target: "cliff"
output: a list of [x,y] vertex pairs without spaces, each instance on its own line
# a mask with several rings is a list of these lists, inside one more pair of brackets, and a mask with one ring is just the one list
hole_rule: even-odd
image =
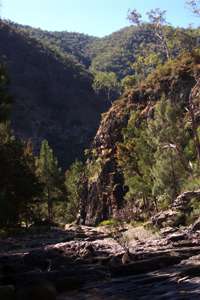
[[199,61],[189,54],[185,54],[173,62],[169,62],[165,65],[160,67],[143,82],[136,87],[131,91],[127,92],[121,99],[115,102],[107,113],[103,115],[100,125],[89,153],[89,157],[87,163],[88,172],[89,172],[87,183],[85,183],[86,191],[81,200],[80,221],[87,224],[96,224],[101,221],[114,217],[118,215],[125,202],[125,196],[128,191],[124,178],[124,174],[122,168],[120,167],[117,155],[117,150],[119,143],[123,142],[123,131],[127,126],[130,117],[133,112],[138,112],[138,124],[140,124],[140,120],[153,117],[154,106],[163,95],[173,103],[182,104],[180,105],[187,108],[190,91],[195,82],[195,75],[197,72]]

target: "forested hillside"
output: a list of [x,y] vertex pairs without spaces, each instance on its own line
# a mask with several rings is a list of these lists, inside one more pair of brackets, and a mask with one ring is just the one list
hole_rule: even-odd
[[0,46],[0,54],[4,63],[7,67],[10,80],[10,93],[13,95],[14,101],[12,109],[12,126],[16,135],[24,139],[31,139],[35,146],[35,150],[39,150],[40,144],[43,139],[47,139],[54,149],[62,166],[66,168],[75,158],[80,158],[83,154],[83,150],[89,146],[91,140],[94,135],[99,123],[100,114],[105,108],[105,101],[99,101],[92,88],[92,75],[70,57],[66,56],[62,58],[55,54],[49,49],[42,44],[16,30],[5,23],[1,23],[0,32],[1,45]]
[[31,26],[23,26],[19,24],[8,22],[9,25],[15,28],[20,32],[28,36],[37,40],[41,43],[46,47],[52,49],[52,51],[59,52],[64,55],[68,54],[76,60],[76,61],[81,63],[88,68],[91,63],[91,56],[89,55],[89,51],[90,45],[98,40],[98,38],[83,34],[74,32],[70,32],[66,31],[56,32],[44,31],[40,29],[29,27]]
[[[83,149],[87,148],[96,130],[99,123],[100,114],[108,108],[113,100],[119,97],[121,93],[146,76],[155,68],[158,63],[162,63],[167,60],[161,48],[156,46],[156,39],[150,23],[125,28],[104,38],[97,38],[78,33],[62,32],[50,32],[5,21],[1,23],[0,34],[1,39],[0,54],[4,61],[8,66],[8,72],[10,76],[10,87],[16,102],[13,107],[12,123],[16,134],[25,139],[31,138],[37,151],[42,140],[46,138],[53,147],[62,165],[67,167],[76,158],[80,158],[83,154]],[[180,53],[185,50],[190,50],[197,44],[198,30],[175,29],[166,25],[163,29],[172,58],[176,57]],[[69,146],[73,145],[73,149]]]
[[[0,55],[10,77],[9,91],[14,99],[11,112],[11,123],[15,136],[29,142],[33,147],[33,152],[40,157],[35,171],[47,192],[48,214],[53,219],[51,197],[59,198],[63,191],[63,184],[67,190],[70,201],[67,207],[70,221],[76,218],[79,211],[82,222],[91,223],[91,225],[114,216],[123,208],[131,206],[134,213],[133,218],[143,221],[151,217],[151,213],[159,212],[190,185],[199,180],[196,168],[198,149],[193,138],[198,141],[198,126],[195,113],[190,121],[187,111],[190,110],[189,95],[198,73],[199,56],[198,47],[199,29],[174,28],[167,23],[164,12],[158,9],[148,12],[149,22],[144,22],[139,14],[133,10],[128,17],[132,25],[103,38],[98,38],[71,32],[50,32],[1,20],[0,37],[2,42],[0,46]],[[49,182],[42,170],[45,157],[52,162],[52,172],[55,172],[60,163],[64,171],[71,165],[66,174],[65,182],[55,191],[50,192]],[[101,113],[110,108],[103,116],[100,124]],[[55,160],[51,156],[50,152],[55,153]],[[179,135],[179,127],[184,129]],[[161,141],[165,136],[167,141]],[[190,172],[194,172],[191,178]]]
[[[149,23],[142,23],[142,26],[134,26],[134,25],[124,28],[105,37],[101,38],[94,37],[78,33],[64,31],[58,32],[53,32],[45,31],[28,26],[24,26],[10,22],[8,22],[9,25],[25,35],[37,40],[45,46],[61,56],[68,55],[72,57],[78,62],[82,64],[93,72],[101,71],[106,72],[114,72],[119,80],[127,76],[135,73],[135,66],[132,64],[145,53],[146,57],[154,51],[154,49],[158,54],[161,50],[155,49],[155,36]],[[199,35],[199,31],[195,29],[174,28],[170,26],[166,26],[164,29],[173,58],[184,48],[190,49],[196,44],[196,39]]]

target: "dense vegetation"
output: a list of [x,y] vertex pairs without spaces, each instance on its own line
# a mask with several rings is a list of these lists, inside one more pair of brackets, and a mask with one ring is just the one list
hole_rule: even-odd
[[11,115],[11,123],[16,135],[26,140],[30,138],[34,145],[34,151],[39,152],[40,146],[43,139],[47,139],[57,156],[60,164],[65,168],[71,164],[76,158],[80,158],[83,154],[84,149],[88,147],[94,135],[99,123],[101,112],[105,110],[105,101],[99,101],[92,88],[92,76],[84,67],[67,56],[64,60],[42,44],[16,30],[16,29],[2,22],[0,26],[0,38],[2,42],[0,45],[0,56],[6,65],[9,73],[10,81],[9,90],[14,98]]
[[[157,211],[167,208],[178,195],[189,188],[194,188],[199,181],[198,164],[198,156],[195,144],[190,115],[188,113],[188,99],[181,95],[181,90],[177,91],[171,88],[171,96],[168,90],[161,89],[161,95],[156,91],[155,78],[166,82],[167,80],[181,82],[180,76],[188,76],[186,81],[190,88],[191,80],[186,72],[191,71],[192,63],[192,57],[185,55],[184,58],[168,63],[159,69],[147,79],[146,84],[151,88],[154,95],[158,97],[156,103],[152,103],[150,108],[151,112],[146,112],[146,116],[142,116],[141,108],[131,114],[127,127],[123,132],[124,141],[118,145],[117,158],[125,176],[126,183],[129,188],[129,192],[126,197],[128,201],[134,201],[139,210],[142,209],[142,212],[151,215]],[[180,66],[182,74],[178,73]]]
[[107,98],[104,87],[104,79],[115,74],[117,83],[113,89],[113,80],[111,81],[110,90],[110,97],[112,100],[117,98],[130,82],[134,82],[139,79],[143,78],[148,74],[160,63],[164,63],[168,57],[174,58],[185,50],[191,50],[196,45],[199,34],[199,29],[193,29],[175,28],[168,25],[164,15],[163,14],[162,29],[162,35],[164,36],[168,53],[166,57],[164,48],[156,36],[151,16],[148,23],[141,21],[139,24],[130,19],[134,25],[124,28],[110,35],[103,38],[97,38],[77,33],[73,33],[65,31],[61,32],[52,32],[44,31],[27,26],[24,26],[8,22],[9,25],[27,37],[35,39],[42,44],[45,48],[49,49],[60,58],[65,59],[65,58],[72,59],[76,64],[80,63],[92,73],[95,79],[101,77],[102,90],[98,87],[97,91],[100,95],[102,99]]
[[[141,81],[120,100],[115,103],[110,111],[103,116],[101,127],[96,137],[97,143],[90,152],[89,160],[87,164],[89,188],[88,193],[94,196],[97,192],[97,201],[101,202],[106,188],[106,193],[115,209],[117,205],[113,199],[120,199],[120,189],[126,188],[123,206],[128,208],[121,212],[119,219],[145,221],[158,212],[169,208],[180,193],[190,190],[194,190],[199,188],[199,96],[199,67],[200,57],[198,48],[190,53],[186,52],[174,60],[170,59],[164,64],[157,67],[146,79]],[[200,212],[199,200],[192,202],[192,208],[187,211],[186,220],[194,220]],[[123,115],[129,115],[130,110],[130,115],[126,126],[116,124]],[[125,181],[120,183],[109,179],[115,172],[117,177],[123,175]],[[99,210],[99,218],[102,218],[101,206],[97,206]],[[109,207],[113,212],[113,206]],[[115,193],[117,188],[117,198]]]
[[[199,166],[200,162],[199,79],[200,51],[198,43],[199,29],[190,29],[174,28],[168,25],[165,19],[165,13],[158,9],[148,12],[149,20],[146,24],[135,10],[129,13],[129,20],[134,24],[102,39],[76,33],[62,32],[49,32],[4,21],[0,22],[0,37],[3,42],[0,47],[1,60],[8,65],[1,64],[0,71],[0,227],[25,226],[44,223],[65,223],[84,218],[81,212],[84,206],[93,193],[102,195],[98,199],[107,214],[99,216],[100,221],[115,214],[114,202],[118,198],[117,210],[128,209],[120,217],[142,221],[148,220],[153,214],[168,208],[181,192],[199,188],[200,179]],[[108,113],[103,114],[100,128],[92,146],[90,144],[99,123],[100,115],[108,106],[112,106]],[[187,217],[191,219],[199,213],[200,209],[199,203],[194,201],[193,208]],[[7,68],[11,81],[10,85],[6,72]],[[91,147],[85,153],[85,158],[83,152],[86,147]],[[112,105],[113,100],[122,97]],[[106,205],[112,206],[106,209]]]

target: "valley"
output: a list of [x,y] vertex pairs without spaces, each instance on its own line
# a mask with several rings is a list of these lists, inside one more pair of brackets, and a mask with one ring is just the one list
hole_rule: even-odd
[[[127,300],[131,299],[180,300],[200,299],[200,141],[200,49],[199,44],[200,26],[181,27],[170,24],[162,7],[140,12],[135,8],[128,11],[127,18],[130,25],[103,37],[99,37],[76,32],[44,30],[5,19],[0,19],[0,300]],[[200,4],[198,0],[192,0],[185,3],[190,13],[200,18]]]

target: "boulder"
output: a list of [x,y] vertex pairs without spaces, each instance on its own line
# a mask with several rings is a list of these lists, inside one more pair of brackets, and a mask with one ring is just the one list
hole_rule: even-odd
[[167,237],[167,241],[168,240],[172,242],[175,242],[185,240],[187,237],[186,233],[181,233],[179,232],[175,233],[177,232],[171,234]]
[[190,202],[193,198],[198,199],[200,198],[200,190],[195,190],[197,191],[188,191],[184,192],[177,197],[174,201],[172,206],[173,206],[174,209],[182,211],[188,211],[190,209],[189,204],[190,206]]
[[153,225],[159,227],[159,228],[166,227],[171,227],[183,225],[185,222],[185,215],[179,211],[174,209],[170,209],[159,213],[154,216],[153,216],[151,220]]
[[177,228],[169,227],[165,227],[167,228],[162,228],[160,231],[160,232],[162,235],[162,236],[166,237],[168,235],[176,232],[177,230]]

